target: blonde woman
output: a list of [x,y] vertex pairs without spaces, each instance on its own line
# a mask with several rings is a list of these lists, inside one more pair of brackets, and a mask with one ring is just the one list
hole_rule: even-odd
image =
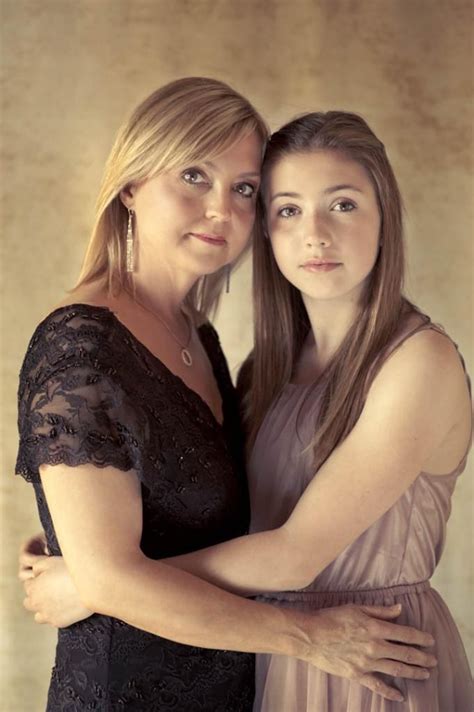
[[[21,373],[19,396],[20,442],[17,471],[33,483],[51,557],[22,556],[28,594],[26,605],[34,611],[49,580],[67,606],[59,621],[45,611],[36,613],[36,620],[71,626],[60,629],[47,710],[203,710],[227,712],[252,709],[254,679],[252,651],[294,656],[335,674],[345,675],[393,700],[401,693],[372,673],[379,671],[419,679],[428,675],[435,658],[415,647],[431,644],[431,635],[387,622],[400,612],[396,607],[343,607],[310,615],[248,600],[215,586],[226,578],[204,571],[209,583],[181,569],[170,558],[244,535],[249,522],[237,404],[225,361],[207,317],[217,299],[228,270],[245,250],[253,227],[263,145],[267,137],[264,123],[245,99],[218,81],[188,78],[165,86],[140,105],[122,130],[111,153],[99,199],[97,221],[78,285],[64,302],[40,323],[30,342]],[[269,575],[268,565],[258,547],[256,559]],[[287,578],[281,565],[277,589]],[[63,554],[72,580],[58,555]],[[268,588],[260,579],[255,590]],[[250,588],[254,588],[252,555]]]

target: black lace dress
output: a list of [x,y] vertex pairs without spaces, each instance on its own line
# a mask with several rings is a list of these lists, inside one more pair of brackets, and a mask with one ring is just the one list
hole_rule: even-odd
[[[141,479],[143,506],[142,552],[153,559],[181,554],[239,536],[247,530],[249,514],[248,494],[243,465],[242,441],[234,390],[215,330],[207,324],[199,328],[200,337],[210,359],[223,399],[224,423],[221,427],[204,401],[154,357],[107,308],[73,305],[55,310],[38,326],[29,345],[20,375],[19,398],[19,422],[20,442],[16,471],[34,485],[40,517],[51,554],[61,554],[37,470],[41,463],[76,465],[89,463],[99,467],[110,465],[125,471],[133,467]],[[197,648],[169,641],[109,617],[96,614],[59,632],[47,708],[51,712],[117,711],[146,712],[173,710],[180,712],[244,712],[252,709],[254,686],[254,657],[248,654]]]

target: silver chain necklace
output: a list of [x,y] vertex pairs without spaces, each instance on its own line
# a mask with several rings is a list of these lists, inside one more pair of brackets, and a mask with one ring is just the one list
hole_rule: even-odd
[[145,305],[134,296],[133,298],[136,303],[159,320],[179,346],[182,361],[187,367],[191,367],[193,364],[193,359],[189,350],[189,346],[192,338],[192,325],[189,316],[182,312],[181,312],[189,328],[189,332],[187,341],[184,345],[178,338],[163,318],[157,313]]

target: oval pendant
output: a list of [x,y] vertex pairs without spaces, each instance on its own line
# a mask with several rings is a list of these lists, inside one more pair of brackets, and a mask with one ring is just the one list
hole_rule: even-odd
[[187,348],[182,348],[181,352],[181,356],[183,361],[185,365],[189,367],[192,366],[193,362],[192,357],[190,353]]

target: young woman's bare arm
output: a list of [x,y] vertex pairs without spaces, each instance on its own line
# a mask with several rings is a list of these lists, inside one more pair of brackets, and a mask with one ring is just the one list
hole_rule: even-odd
[[[70,468],[61,465],[41,467],[41,477],[60,545],[83,604],[91,610],[118,618],[134,626],[181,643],[219,649],[277,653],[295,656],[333,674],[349,677],[390,699],[399,699],[400,695],[372,673],[377,672],[421,680],[428,673],[419,666],[433,666],[433,657],[411,646],[432,644],[431,636],[407,627],[395,625],[385,620],[396,616],[398,610],[349,606],[321,611],[311,615],[250,601],[222,590],[185,572],[158,561],[147,559],[140,550],[142,511],[139,482],[132,471],[124,472],[108,467],[99,470],[90,466]],[[43,577],[39,567],[36,578],[27,582],[31,587]],[[33,591],[31,609],[35,608]],[[400,641],[401,645],[394,645],[390,641]]]
[[454,347],[445,337],[432,331],[424,331],[406,341],[386,363],[372,385],[363,411],[355,427],[346,439],[332,454],[309,485],[286,523],[280,528],[242,537],[187,555],[167,560],[170,564],[181,567],[220,586],[240,594],[299,589],[305,587],[354,540],[392,506],[423,469],[425,463],[454,426],[464,430],[466,448],[470,430],[470,404],[465,375]]

